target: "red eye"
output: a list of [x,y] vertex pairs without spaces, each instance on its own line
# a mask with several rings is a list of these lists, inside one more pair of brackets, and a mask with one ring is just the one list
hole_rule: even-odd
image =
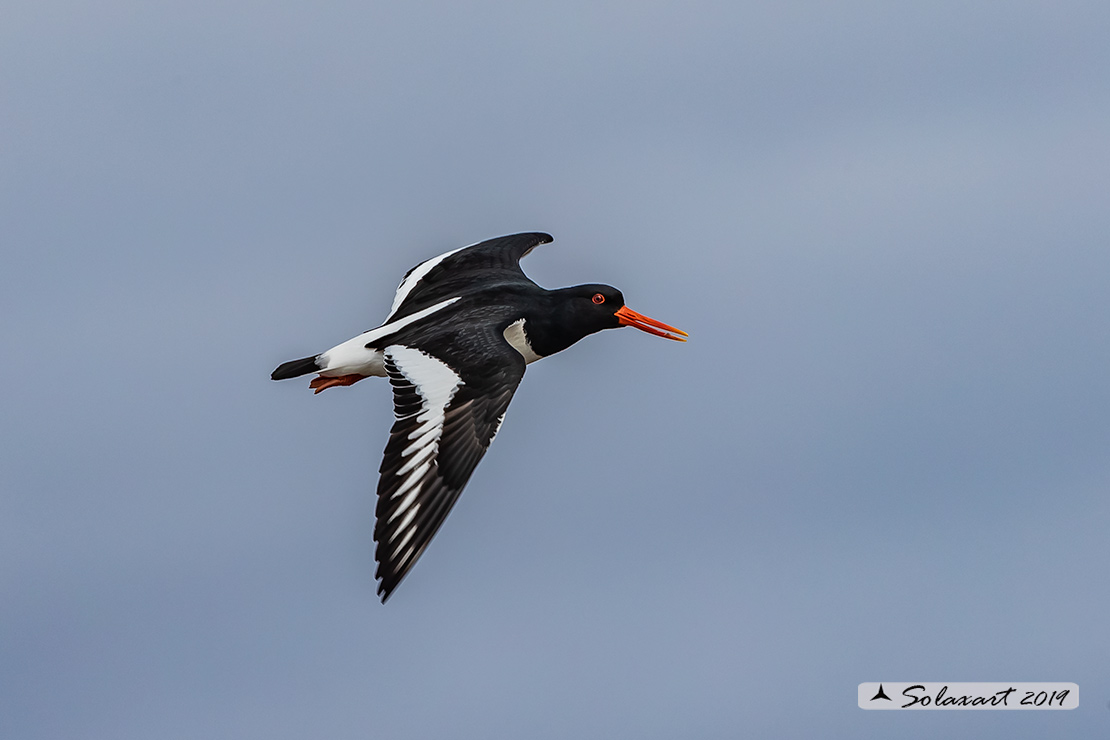
[[596,293],[592,298],[593,303],[597,304],[601,304],[605,302],[605,296],[600,293]]

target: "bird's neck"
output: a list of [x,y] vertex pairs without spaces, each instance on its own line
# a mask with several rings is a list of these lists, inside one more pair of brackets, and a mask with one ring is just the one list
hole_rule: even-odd
[[533,352],[540,357],[545,357],[564,350],[592,332],[582,330],[580,322],[576,322],[571,308],[572,304],[565,299],[560,290],[549,291],[539,306],[524,315],[523,332]]

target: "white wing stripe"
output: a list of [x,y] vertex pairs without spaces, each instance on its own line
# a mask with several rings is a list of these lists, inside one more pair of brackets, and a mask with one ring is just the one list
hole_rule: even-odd
[[[410,547],[402,557],[396,560],[397,569],[403,568],[415,553],[415,548]],[[392,554],[395,559],[400,548]]]
[[396,498],[406,492],[420,481],[423,476],[431,466],[431,461],[425,461],[420,467],[408,475],[405,481],[391,494],[390,498]]
[[505,413],[504,411],[499,417],[494,428],[490,438],[489,445],[493,442],[499,432],[505,418],[507,412],[507,408]]
[[[387,521],[391,522],[404,513],[401,523],[394,530],[390,542],[397,538],[411,522],[420,506],[416,502],[423,487],[421,483],[434,464],[445,421],[446,409],[457,391],[464,383],[459,375],[443,362],[419,350],[401,345],[391,345],[383,351],[396,368],[413,387],[421,399],[421,412],[414,418],[418,425],[406,438],[414,441],[402,450],[402,457],[413,456],[394,474],[398,477],[405,476],[398,488],[390,494],[391,499],[402,499]],[[415,533],[414,529],[408,532],[394,551],[394,558],[402,550]]]
[[396,332],[408,325],[448,306],[460,299],[459,295],[445,300],[396,321],[385,324],[361,335],[365,342],[369,342]]
[[435,445],[427,445],[416,451],[408,461],[397,471],[397,475],[401,475],[407,472],[419,464],[426,458],[430,456],[435,450]]
[[402,539],[394,551],[393,555],[394,559],[400,551],[404,548],[411,539],[416,532],[416,528],[411,528]]
[[467,247],[461,247],[425,261],[410,271],[399,286],[386,321],[389,320],[420,281],[437,265],[446,258]]
[[[413,490],[403,499],[394,513],[390,515],[386,521],[390,523],[405,511],[414,501],[419,492],[419,488]],[[419,502],[413,506],[414,511],[420,508]]]
[[[394,539],[409,526],[420,508],[418,504],[413,506],[406,516],[402,519],[393,535],[390,539],[391,542]],[[401,541],[401,546],[407,543],[407,539]]]
[[[448,306],[457,301],[460,297],[453,297],[398,320],[363,333],[336,346],[321,355],[323,372],[333,375],[364,370],[370,374],[385,375],[379,350],[368,350],[366,345],[401,330],[408,325]],[[380,368],[376,373],[369,370],[374,367]]]
[[426,446],[431,439],[437,436],[441,422],[439,419],[432,419],[424,422],[422,426],[410,433],[407,438],[414,441],[407,447],[401,453],[403,457],[407,456],[419,448]]

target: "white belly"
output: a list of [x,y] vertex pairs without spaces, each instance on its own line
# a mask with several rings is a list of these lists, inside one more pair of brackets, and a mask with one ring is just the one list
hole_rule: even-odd
[[321,355],[317,362],[321,367],[320,374],[327,377],[335,377],[356,374],[366,376],[386,376],[383,351],[365,348],[366,340],[361,335],[334,347]]

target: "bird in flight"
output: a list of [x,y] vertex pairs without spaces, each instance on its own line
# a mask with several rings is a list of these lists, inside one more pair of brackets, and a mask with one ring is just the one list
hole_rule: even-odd
[[395,419],[384,453],[377,490],[375,530],[378,592],[383,604],[414,565],[447,516],[475,468],[496,435],[527,364],[560,351],[588,335],[604,329],[632,326],[660,337],[685,342],[686,333],[629,309],[619,289],[595,283],[547,291],[525,276],[518,262],[538,245],[553,241],[546,233],[522,233],[492,239],[444,253],[412,268],[403,278],[384,323],[322,353],[280,365],[270,376],[274,381],[318,373],[309,385],[316,393],[337,386],[349,386],[369,376],[388,377],[393,390]]

